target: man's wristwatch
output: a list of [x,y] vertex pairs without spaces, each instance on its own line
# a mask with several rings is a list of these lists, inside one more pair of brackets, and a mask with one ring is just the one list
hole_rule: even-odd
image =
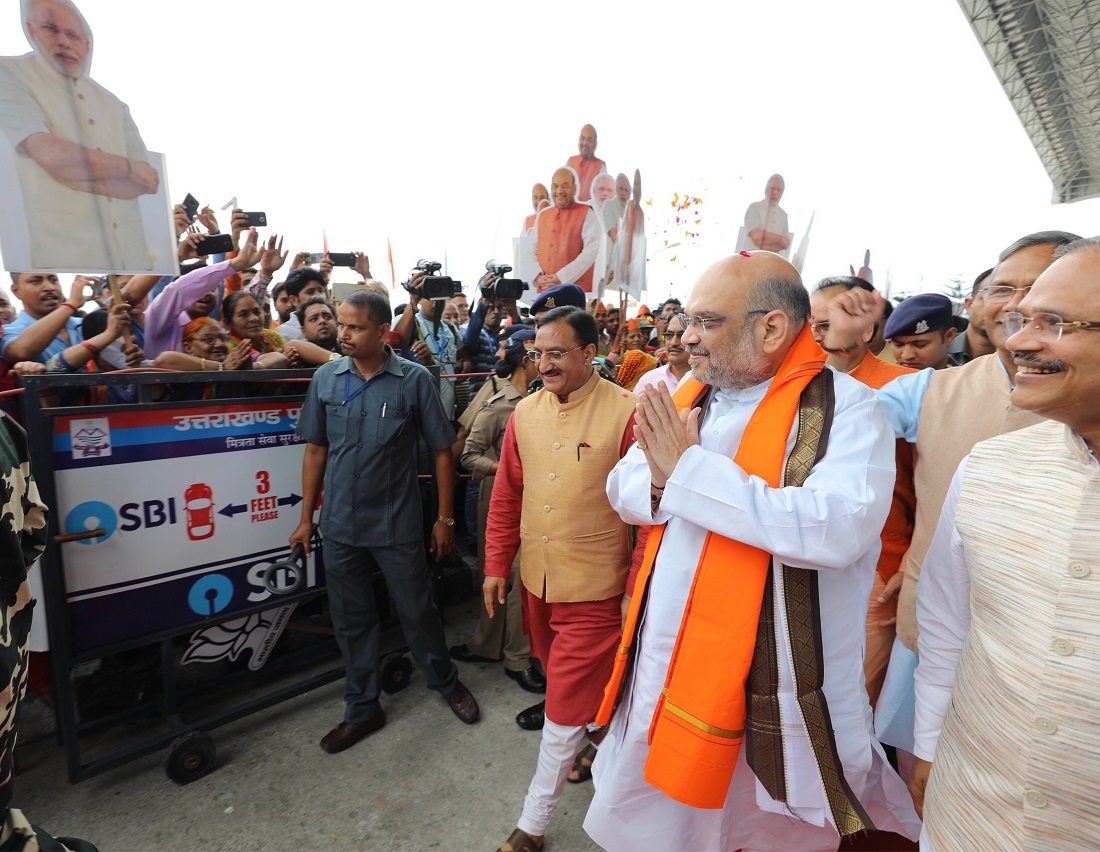
[[440,514],[437,518],[437,522],[442,522],[449,527],[453,527],[455,520],[453,517],[445,517]]

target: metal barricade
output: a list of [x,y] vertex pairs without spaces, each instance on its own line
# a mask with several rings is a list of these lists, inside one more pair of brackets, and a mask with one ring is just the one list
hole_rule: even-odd
[[[199,778],[214,767],[214,744],[207,731],[344,677],[342,663],[315,672],[325,658],[339,657],[323,618],[314,615],[296,624],[292,619],[325,592],[323,547],[318,540],[309,558],[291,552],[287,541],[300,520],[302,441],[293,433],[312,370],[269,370],[261,372],[209,373],[141,372],[65,375],[47,374],[24,377],[23,422],[30,438],[32,469],[50,513],[51,538],[41,562],[57,715],[70,781],[78,782],[169,746],[165,771],[180,784]],[[78,693],[75,671],[138,655],[155,675],[138,676],[132,700],[110,703],[94,713]],[[134,403],[42,407],[40,391],[79,395],[82,388],[131,386]],[[162,716],[168,727],[85,759],[85,738],[126,723],[132,731],[148,727],[150,716]],[[412,668],[401,650],[391,649],[381,674],[387,692],[404,688]],[[182,669],[211,661],[228,670],[213,678],[179,678]],[[288,623],[303,639],[300,647],[272,655]],[[277,675],[283,679],[273,690],[258,690]],[[307,668],[313,672],[287,684]]]

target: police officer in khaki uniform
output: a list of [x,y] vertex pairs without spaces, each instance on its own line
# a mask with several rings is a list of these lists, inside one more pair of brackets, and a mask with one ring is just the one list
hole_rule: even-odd
[[[508,421],[516,405],[526,394],[528,384],[537,374],[537,367],[526,357],[527,347],[534,340],[535,330],[529,327],[520,327],[504,345],[504,358],[497,365],[497,380],[485,384],[499,389],[483,401],[470,420],[469,431],[462,457],[462,463],[480,483],[478,506],[478,568],[484,570],[484,534],[499,455]],[[518,578],[519,560],[518,554],[513,564],[512,587],[508,594],[506,607],[491,617],[484,608],[476,629],[468,643],[450,647],[451,659],[472,662],[498,661],[503,653],[506,675],[517,682],[521,688],[534,693],[546,692],[545,677],[531,664],[529,639],[523,632]]]

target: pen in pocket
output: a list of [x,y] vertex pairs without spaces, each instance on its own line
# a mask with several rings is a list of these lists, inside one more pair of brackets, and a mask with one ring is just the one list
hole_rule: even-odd
[[580,460],[580,452],[582,448],[590,448],[589,444],[585,442],[580,442],[577,446],[577,457],[578,463]]

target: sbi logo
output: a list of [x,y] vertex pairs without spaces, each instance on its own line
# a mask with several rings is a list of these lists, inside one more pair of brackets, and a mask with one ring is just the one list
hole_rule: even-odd
[[208,574],[197,580],[192,586],[188,594],[188,604],[191,610],[200,616],[209,617],[225,609],[232,600],[234,589],[232,581],[223,574]]
[[107,504],[99,501],[89,501],[78,505],[70,511],[65,521],[65,532],[69,534],[76,533],[81,533],[101,528],[104,530],[104,535],[92,538],[79,539],[78,543],[85,545],[99,544],[109,538],[116,530],[118,526],[118,518],[113,508]]
[[[89,501],[79,504],[70,511],[65,520],[65,534],[82,533],[99,528],[104,529],[104,536],[77,540],[82,545],[92,545],[102,543],[111,537],[116,531],[130,532],[143,528],[152,528],[179,523],[175,497],[162,500],[149,500],[142,503],[124,503],[117,511],[109,505],[100,501]],[[192,538],[199,537],[191,533],[190,514],[188,510],[188,531]],[[204,533],[203,537],[208,537],[213,531],[210,523],[210,533]]]

